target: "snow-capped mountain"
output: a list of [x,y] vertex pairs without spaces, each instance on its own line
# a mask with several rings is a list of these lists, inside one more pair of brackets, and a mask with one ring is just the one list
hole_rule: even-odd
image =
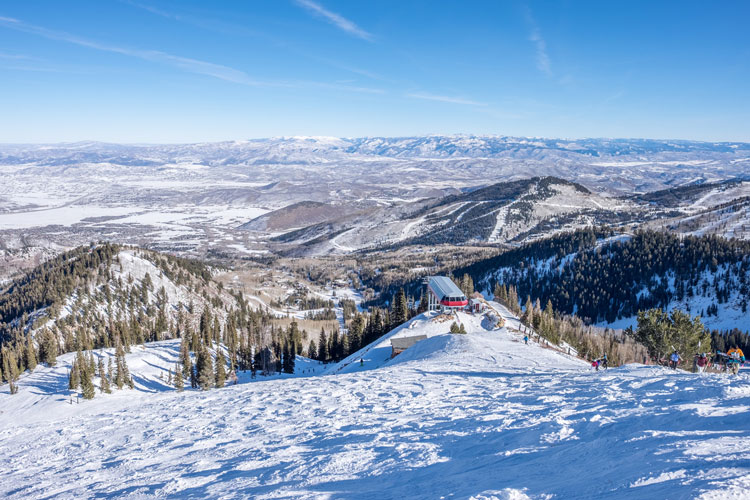
[[[750,144],[601,139],[567,140],[481,136],[427,136],[423,137],[346,139],[317,137],[289,137],[230,142],[169,145],[125,145],[87,142],[49,145],[0,145],[0,246],[21,236],[33,247],[71,247],[103,238],[154,249],[203,256],[241,255],[248,258],[268,251],[267,237],[305,228],[304,234],[289,239],[307,241],[338,230],[336,224],[322,231],[308,226],[328,222],[325,218],[335,213],[344,230],[364,226],[329,242],[327,251],[345,252],[365,246],[391,244],[432,230],[418,219],[408,220],[416,205],[498,184],[551,175],[583,186],[592,193],[586,197],[608,209],[620,206],[626,213],[633,203],[650,204],[645,200],[622,198],[657,190],[709,184],[746,176],[750,158]],[[317,216],[297,221],[288,211],[298,204],[320,203]],[[534,219],[557,215],[567,228],[573,215],[558,202],[555,210],[535,210]],[[480,241],[503,242],[507,238],[497,217],[491,234],[466,235]],[[273,223],[244,225],[261,215],[291,207],[285,214],[275,213]],[[384,222],[385,234],[369,233],[368,220]],[[489,228],[491,214],[482,214]],[[695,215],[684,211],[670,215]],[[508,228],[510,234],[525,230]]]
[[[307,254],[338,253],[395,246],[482,243],[517,243],[580,227],[608,223],[625,223],[644,220],[652,210],[649,206],[627,199],[601,196],[578,184],[554,177],[535,178],[500,183],[463,193],[449,194],[441,197],[393,206],[316,205],[298,204],[266,214],[242,227],[251,230],[271,229],[284,233],[271,239],[286,248],[299,249]],[[318,220],[309,220],[314,214]]]

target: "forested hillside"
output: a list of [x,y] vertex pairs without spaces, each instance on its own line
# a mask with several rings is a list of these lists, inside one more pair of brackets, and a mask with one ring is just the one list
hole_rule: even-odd
[[550,300],[556,311],[577,315],[589,322],[617,325],[619,320],[631,321],[641,309],[679,307],[693,314],[702,315],[708,327],[750,329],[746,315],[750,291],[750,242],[726,239],[714,236],[680,237],[663,232],[639,231],[632,235],[613,236],[609,230],[586,229],[536,242],[454,271],[456,275],[470,274],[479,290],[492,291],[497,282],[516,287],[521,301],[528,295],[545,303]]
[[[49,260],[11,283],[0,295],[0,357],[2,361],[1,380],[10,380],[39,363],[54,365],[57,355],[74,351],[88,351],[120,345],[127,351],[131,345],[183,336],[189,338],[191,330],[219,341],[232,331],[229,325],[240,320],[247,322],[249,312],[239,296],[233,297],[212,280],[209,268],[202,263],[135,248],[104,243],[76,248]],[[198,352],[198,347],[194,341],[190,346]],[[238,315],[238,311],[245,311],[246,315]]]

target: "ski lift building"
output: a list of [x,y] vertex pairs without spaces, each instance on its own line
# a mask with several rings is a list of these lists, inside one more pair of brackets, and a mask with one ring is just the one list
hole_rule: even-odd
[[434,276],[428,278],[427,282],[428,300],[428,310],[434,310],[438,309],[445,310],[465,308],[468,304],[468,300],[464,294],[452,280],[443,276]]

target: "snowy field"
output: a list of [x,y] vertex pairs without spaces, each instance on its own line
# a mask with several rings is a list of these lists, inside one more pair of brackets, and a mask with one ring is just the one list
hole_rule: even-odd
[[304,498],[329,499],[439,498],[514,499],[537,498],[747,498],[750,491],[750,379],[745,371],[738,376],[698,375],[637,365],[593,373],[586,363],[534,344],[524,345],[509,319],[507,328],[489,330],[485,319],[462,314],[459,318],[470,334],[448,335],[449,323],[422,316],[393,332],[392,336],[428,335],[424,340],[392,360],[388,360],[389,339],[381,340],[340,364],[322,368],[317,363],[300,360],[298,374],[245,383],[207,392],[170,390],[158,376],[177,359],[178,345],[174,340],[135,348],[127,360],[136,381],[136,391],[120,391],[73,405],[63,391],[71,355],[60,356],[56,369],[41,368],[21,379],[19,395],[0,394],[0,496],[6,498]]

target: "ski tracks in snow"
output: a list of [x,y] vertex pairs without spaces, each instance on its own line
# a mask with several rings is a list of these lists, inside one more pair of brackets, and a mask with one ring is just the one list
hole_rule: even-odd
[[652,498],[706,496],[747,488],[750,469],[750,379],[746,376],[697,375],[635,365],[598,372],[542,347],[518,342],[517,335],[502,331],[431,337],[419,344],[420,350],[377,369],[348,374],[262,381],[205,392],[133,393],[133,399],[103,399],[75,406],[77,412],[34,422],[19,421],[8,414],[0,414],[0,465],[5,469],[0,494],[4,498],[52,497],[223,498],[488,498]]

